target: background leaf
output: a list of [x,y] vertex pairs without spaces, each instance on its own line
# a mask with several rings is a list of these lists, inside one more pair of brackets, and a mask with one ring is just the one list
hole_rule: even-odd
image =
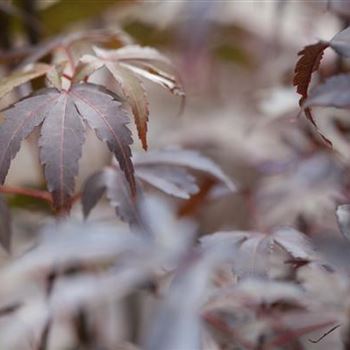
[[309,96],[304,105],[305,108],[313,106],[335,107],[342,108],[350,108],[350,99],[349,95],[350,87],[350,74],[341,74],[332,77],[326,80],[323,84],[319,85],[312,90]]
[[49,72],[52,66],[42,63],[38,63],[33,65],[30,69],[15,72],[5,78],[0,79],[0,98],[11,92],[14,88],[19,86],[31,80],[46,74]]

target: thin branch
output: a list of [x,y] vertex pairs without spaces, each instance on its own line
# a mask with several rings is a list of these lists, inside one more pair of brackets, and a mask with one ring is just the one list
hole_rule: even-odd
[[323,339],[328,335],[334,331],[342,325],[339,324],[333,327],[317,339],[316,340],[308,339],[308,341],[315,344],[319,342]]
[[308,326],[298,329],[294,330],[290,329],[287,329],[283,332],[282,332],[276,337],[267,343],[266,349],[271,349],[271,350],[289,343],[293,340],[297,339],[306,334],[331,325],[335,321],[327,321],[329,322],[325,322],[318,324]]

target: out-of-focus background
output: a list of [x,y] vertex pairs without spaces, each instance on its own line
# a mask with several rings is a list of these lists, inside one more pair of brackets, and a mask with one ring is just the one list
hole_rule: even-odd
[[[306,225],[309,218],[321,225],[334,225],[334,214],[327,215],[330,204],[327,198],[337,192],[336,183],[323,177],[312,189],[306,184],[307,191],[296,189],[296,183],[304,180],[294,178],[296,169],[301,167],[301,155],[310,152],[310,143],[302,133],[304,118],[299,116],[298,97],[292,84],[293,72],[298,53],[304,45],[313,43],[320,39],[328,40],[337,32],[347,26],[349,7],[346,1],[179,1],[93,1],[68,0],[1,1],[1,40],[2,74],[6,74],[8,62],[4,58],[18,55],[30,45],[35,45],[50,37],[71,31],[95,28],[113,28],[119,25],[140,44],[157,48],[168,55],[178,69],[186,91],[186,99],[183,107],[181,99],[152,84],[146,84],[150,105],[149,142],[152,149],[175,144],[200,150],[218,162],[229,175],[239,183],[242,190],[236,194],[194,209],[193,213],[199,217],[204,233],[221,228],[254,228],[247,195],[251,194],[258,199],[254,209],[256,219],[262,227],[294,223],[298,220]],[[28,140],[11,166],[7,182],[11,185],[41,186],[42,178],[35,143]],[[88,137],[80,167],[79,184],[95,170],[109,162],[108,151],[93,137]],[[349,146],[346,140],[334,138],[323,111],[315,114],[321,130],[327,130],[337,150],[345,158],[349,157]],[[324,77],[336,70],[336,57],[327,50],[320,70]],[[327,167],[322,159],[317,159],[299,172],[307,172],[315,168]],[[13,203],[19,207],[28,204],[17,198]],[[8,104],[14,96],[9,96],[2,104]],[[136,141],[134,149],[140,148]]]
[[[56,35],[96,28],[121,28],[141,45],[154,47],[169,57],[178,71],[186,92],[185,101],[153,84],[145,82],[150,105],[149,148],[153,149],[174,146],[198,150],[218,163],[239,188],[236,193],[222,193],[204,177],[199,179],[202,189],[197,197],[175,202],[178,216],[187,216],[196,221],[200,234],[232,229],[268,232],[282,225],[290,225],[312,237],[321,233],[339,234],[335,214],[336,204],[349,202],[348,180],[345,176],[350,160],[349,117],[347,112],[333,109],[313,109],[314,117],[320,130],[333,144],[332,150],[320,146],[322,140],[300,111],[298,96],[292,82],[299,51],[306,45],[331,38],[338,32],[348,26],[350,18],[350,1],[299,1],[295,0],[253,1],[189,1],[35,0],[0,0],[0,76],[4,76],[35,46]],[[42,169],[38,160],[37,133],[34,133],[24,144],[11,166],[6,182],[10,186],[44,188]],[[48,219],[47,208],[31,199],[18,195],[8,196],[13,215],[15,236],[14,241],[24,250],[35,229]],[[89,132],[80,163],[78,187],[94,172],[111,161],[109,151]],[[339,71],[347,71],[349,62],[339,58],[330,50],[326,50],[321,66],[313,84]],[[92,219],[116,220],[113,209],[103,200],[92,213]],[[307,349],[341,349],[338,333],[333,333],[320,346],[307,341]],[[25,86],[1,100],[1,107],[7,106],[30,91],[31,86]],[[81,217],[81,208],[78,201],[73,210],[73,216]],[[133,151],[144,152],[136,140],[133,146]]]

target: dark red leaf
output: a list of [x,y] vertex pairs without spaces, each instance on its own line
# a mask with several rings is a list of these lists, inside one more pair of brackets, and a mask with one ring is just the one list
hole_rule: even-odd
[[295,73],[293,81],[293,85],[297,87],[297,92],[302,96],[300,100],[300,105],[307,97],[308,93],[308,89],[311,79],[312,73],[316,71],[318,68],[323,55],[324,50],[330,45],[325,42],[321,41],[317,43],[307,46],[297,54],[302,57],[300,57],[295,67]]
[[58,209],[63,208],[70,203],[70,197],[74,194],[75,182],[75,177],[78,173],[78,162],[81,156],[85,130],[83,122],[78,113],[74,101],[64,90],[58,97],[55,104],[49,110],[43,123],[41,130],[41,135],[39,143],[40,147],[40,157],[45,170],[45,177],[47,181],[48,190],[52,193],[54,206]]
[[6,118],[0,129],[0,182],[3,183],[7,174],[11,161],[19,151],[21,142],[32,132],[35,127],[42,123],[47,114],[49,109],[57,98],[57,92],[53,89],[45,89],[42,94],[28,98],[19,102],[9,109],[4,112]]
[[109,148],[115,155],[121,168],[124,172],[131,189],[132,195],[136,193],[133,164],[130,159],[131,155],[130,144],[132,143],[131,134],[125,124],[129,121],[127,112],[123,110],[121,102],[107,90],[92,84],[79,84],[72,86],[69,91],[60,91],[56,89],[46,89],[41,91],[39,95],[35,95],[25,99],[4,112],[6,119],[0,130],[0,181],[4,182],[11,161],[19,150],[21,141],[28,136],[35,127],[43,122],[40,140],[40,157],[45,169],[45,176],[49,190],[53,196],[53,205],[57,210],[68,209],[71,204],[71,198],[74,192],[75,178],[78,172],[78,161],[81,155],[81,151],[84,138],[85,129],[84,125],[86,120],[95,130],[97,135],[101,140],[106,142]]
[[81,115],[96,132],[97,137],[108,144],[110,151],[114,153],[119,163],[120,167],[124,172],[130,186],[133,195],[136,195],[136,186],[134,176],[134,169],[131,160],[131,154],[130,145],[132,142],[131,133],[126,125],[129,121],[127,113],[122,107],[122,103],[114,98],[107,90],[93,84],[77,84],[71,90],[71,94],[74,96],[77,109]]

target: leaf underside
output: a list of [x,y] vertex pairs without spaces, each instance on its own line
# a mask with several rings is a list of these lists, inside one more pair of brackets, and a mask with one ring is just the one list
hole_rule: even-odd
[[305,102],[304,106],[308,108],[314,106],[332,107],[341,108],[350,108],[350,100],[349,96],[350,88],[350,74],[341,74],[332,77],[326,80],[323,84],[319,85],[313,89],[310,93],[308,98]]
[[83,187],[82,194],[82,204],[84,217],[87,218],[93,208],[105,193],[107,198],[116,211],[116,214],[124,221],[132,225],[140,223],[135,197],[133,197],[125,180],[119,170],[113,167],[107,167],[103,170],[97,172],[88,178]]
[[[236,186],[231,182],[216,164],[209,159],[194,151],[175,149],[166,149],[151,151],[133,156],[133,162],[135,169],[135,177],[142,182],[147,184],[169,195],[183,199],[188,199],[199,190],[195,178],[189,171],[199,171],[203,172],[217,180],[223,182],[232,192]],[[125,188],[120,177],[120,170],[114,166],[110,166],[88,178],[83,188],[82,195],[82,203],[84,216],[87,217],[92,209],[97,203],[105,192],[113,207],[117,208],[117,215],[130,223],[136,222],[138,218],[135,215],[135,204],[130,194]],[[138,187],[138,193],[142,193],[139,185]]]

